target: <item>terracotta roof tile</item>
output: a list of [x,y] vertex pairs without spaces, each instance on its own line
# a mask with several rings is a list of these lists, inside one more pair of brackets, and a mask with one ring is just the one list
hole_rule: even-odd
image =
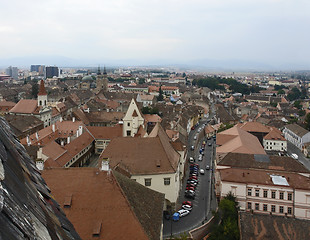
[[[155,208],[155,203],[151,201],[146,203],[140,197],[155,198],[156,194],[153,190],[145,192],[140,190],[142,186],[134,186],[140,194],[132,197],[138,198],[143,206],[137,206],[133,205],[132,199],[128,199],[127,195],[130,190],[124,189],[124,192],[120,186],[127,184],[123,182],[120,184],[113,174],[93,168],[72,168],[66,169],[60,168],[43,170],[42,175],[56,200],[61,204],[62,209],[68,218],[73,224],[82,239],[103,239],[108,240],[135,239],[139,240],[154,239],[159,239],[160,232],[157,230],[162,225],[157,223],[156,228],[154,226],[154,233],[142,223],[139,221],[146,221],[147,216],[140,217],[146,215],[150,212],[143,212],[144,208],[147,209],[149,204]],[[72,198],[70,207],[64,207],[63,202],[72,193]],[[160,195],[161,204],[163,204],[163,197]],[[162,210],[156,207],[160,214]],[[135,212],[140,211],[140,216]],[[137,182],[132,184],[139,185]],[[136,206],[139,209],[135,210]]]
[[38,106],[37,105],[37,100],[26,99],[22,99],[9,111],[12,113],[34,113],[36,110]]
[[259,122],[253,121],[255,122],[247,122],[240,124],[239,125],[240,128],[245,131],[250,132],[256,132],[269,133],[270,129],[265,126]]
[[280,186],[273,183],[271,175],[281,176],[285,178],[290,186],[281,185],[281,187],[288,187],[297,189],[310,190],[310,179],[304,176],[297,173],[290,173],[281,171],[273,170],[262,170],[244,169],[231,168],[227,169],[216,169],[219,171],[221,180],[225,182],[235,182],[249,184],[256,184],[274,186]]
[[[177,169],[180,158],[180,155],[174,150],[169,141],[169,138],[160,126],[157,136],[153,137],[141,138],[117,138],[113,139],[103,153],[101,154],[100,159],[109,159],[112,168],[114,168],[120,164],[132,175],[139,174],[146,174],[171,173],[176,171]],[[158,160],[160,160],[160,167],[157,166]]]
[[217,146],[216,152],[219,154],[227,153],[232,152],[240,153],[253,154],[266,154],[266,153],[263,148],[258,139],[258,138],[236,126],[233,127],[217,134],[217,144],[222,146],[218,147]]

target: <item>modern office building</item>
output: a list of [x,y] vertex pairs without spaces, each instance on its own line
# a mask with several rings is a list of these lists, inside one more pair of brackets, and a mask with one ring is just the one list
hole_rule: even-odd
[[16,80],[18,80],[18,69],[17,67],[13,67],[11,66],[6,69],[6,74],[15,79]]
[[45,69],[45,77],[48,78],[53,78],[54,76],[58,77],[59,75],[59,68],[55,66],[47,66]]

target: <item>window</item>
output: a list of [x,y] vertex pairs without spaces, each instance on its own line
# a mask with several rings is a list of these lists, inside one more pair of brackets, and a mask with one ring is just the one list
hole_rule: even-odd
[[103,141],[102,140],[98,140],[97,143],[99,145],[103,145]]
[[292,213],[292,208],[290,207],[287,208],[287,212],[290,216]]
[[131,131],[129,130],[127,130],[127,136],[131,136]]
[[258,197],[259,197],[260,190],[258,189],[256,189],[255,192],[255,196]]
[[248,188],[248,196],[252,196],[252,189],[250,188]]
[[267,204],[264,204],[263,207],[263,211],[267,211]]
[[267,198],[268,196],[268,190],[264,190],[263,193],[264,198]]
[[170,185],[170,178],[164,178],[164,185]]
[[271,196],[274,200],[276,197],[276,192],[274,191],[271,192]]
[[128,122],[127,124],[128,128],[130,126],[130,122]]
[[151,186],[151,178],[146,178],[145,181],[145,186]]
[[259,203],[255,203],[255,210],[259,210]]
[[292,193],[288,193],[288,200],[290,200],[291,202],[292,198]]
[[248,209],[252,209],[252,203],[250,202],[248,202]]
[[275,212],[275,205],[271,205],[271,212]]
[[280,191],[279,198],[283,200],[284,198],[284,194],[285,193],[281,192]]
[[284,212],[284,207],[282,206],[279,207],[279,212],[282,213]]

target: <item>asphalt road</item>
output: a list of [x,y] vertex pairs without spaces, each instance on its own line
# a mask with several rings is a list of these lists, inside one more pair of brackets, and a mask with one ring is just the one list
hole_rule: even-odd
[[294,153],[298,155],[298,161],[302,163],[309,171],[310,169],[310,159],[305,157],[305,155],[301,152],[299,148],[298,148],[294,145],[288,141],[287,142],[287,152],[290,156],[293,152]]
[[[199,174],[198,179],[199,183],[196,189],[196,196],[194,200],[188,199],[184,197],[184,193],[186,186],[186,181],[189,175],[189,169],[186,169],[186,175],[181,193],[178,202],[177,206],[181,207],[181,202],[188,200],[192,201],[193,205],[193,208],[190,214],[184,217],[180,218],[180,220],[176,222],[169,220],[164,219],[163,222],[164,227],[163,228],[164,237],[168,237],[172,235],[179,235],[180,233],[187,232],[190,230],[202,225],[204,222],[212,217],[212,209],[216,208],[214,194],[211,194],[211,185],[212,167],[211,160],[213,156],[213,151],[214,139],[208,140],[208,141],[204,138],[199,141],[197,148],[193,151],[189,149],[188,158],[193,156],[201,169],[202,167],[205,171],[204,175]],[[198,141],[193,139],[197,132],[198,128],[202,126],[205,121],[204,121],[199,124],[199,126],[189,134],[189,146],[194,145],[194,141]],[[204,152],[203,160],[198,162],[199,149],[201,146],[203,140],[207,141]],[[210,170],[206,170],[206,165],[210,165]],[[208,146],[208,142],[212,142],[212,146]],[[210,205],[211,197],[214,201],[212,201],[212,206]]]

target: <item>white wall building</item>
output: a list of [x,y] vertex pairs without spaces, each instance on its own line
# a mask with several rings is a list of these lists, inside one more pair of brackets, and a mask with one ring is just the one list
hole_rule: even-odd
[[123,136],[129,136],[133,137],[138,131],[140,126],[142,126],[143,129],[144,127],[144,119],[141,112],[138,107],[135,100],[133,98],[130,103],[127,111],[126,114],[123,119]]
[[217,187],[221,198],[231,192],[235,195],[241,210],[292,217],[303,219],[310,219],[310,184],[309,173],[290,173],[277,171],[245,169],[227,168],[218,170],[220,178]]
[[301,150],[303,149],[305,143],[306,143],[310,142],[310,132],[307,130],[296,124],[288,124],[290,125],[286,125],[283,131],[283,134],[285,138],[286,139]]

